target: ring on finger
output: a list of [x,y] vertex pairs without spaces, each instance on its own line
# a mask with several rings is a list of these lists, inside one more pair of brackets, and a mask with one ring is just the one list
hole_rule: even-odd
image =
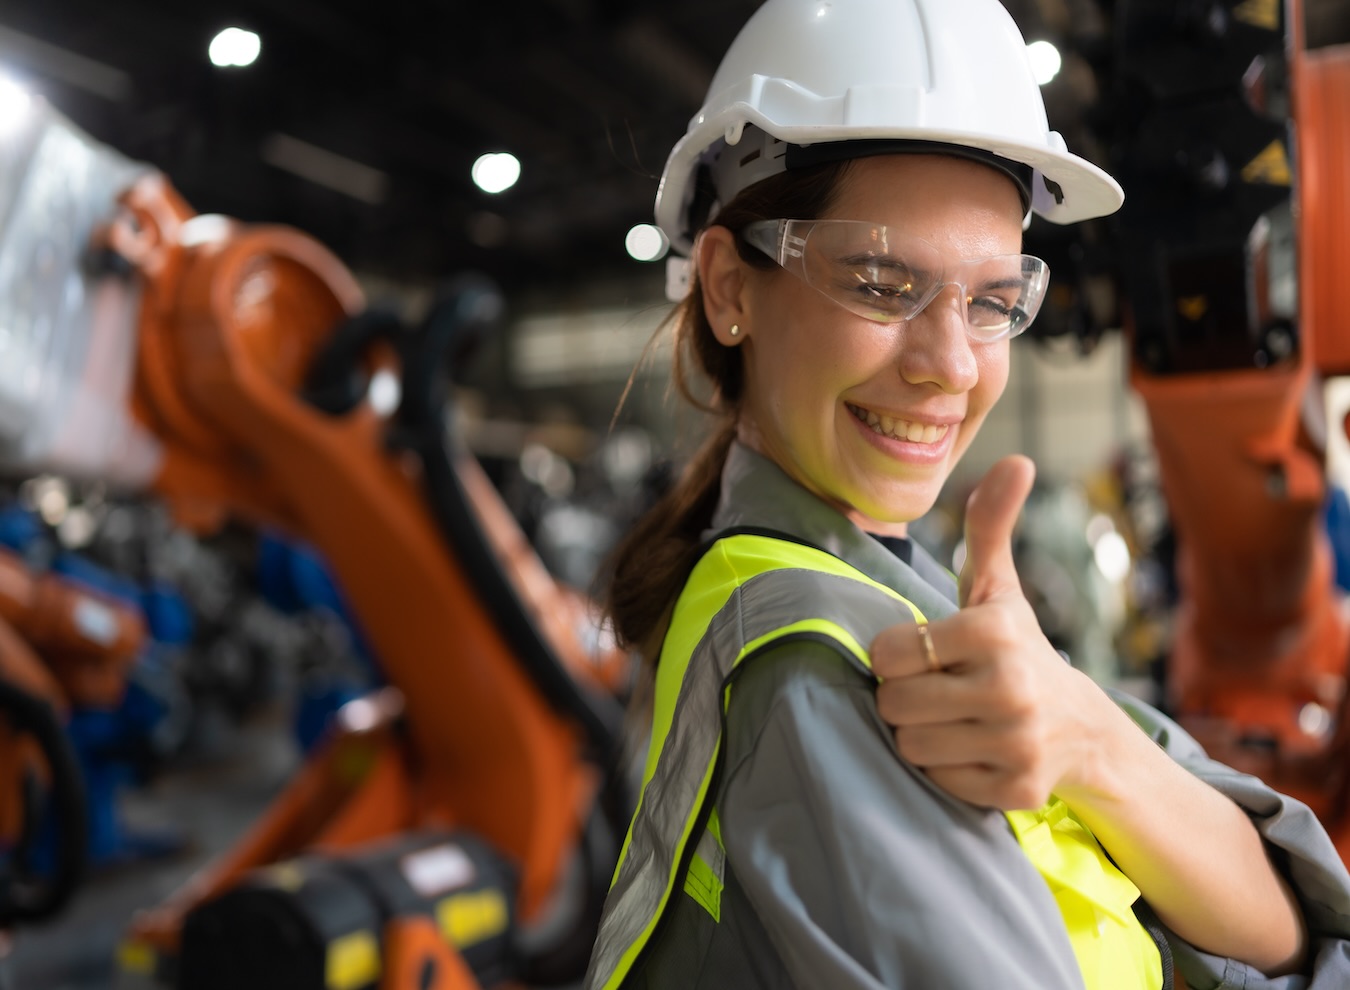
[[918,623],[917,630],[922,646],[927,667],[927,672],[934,673],[941,671],[943,666],[937,654],[928,625],[924,623]]

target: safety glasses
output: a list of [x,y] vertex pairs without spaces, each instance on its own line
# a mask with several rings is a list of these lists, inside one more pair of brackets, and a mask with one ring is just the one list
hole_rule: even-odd
[[1031,324],[1043,301],[1050,273],[1045,262],[1033,256],[1016,254],[949,262],[932,243],[885,225],[849,220],[779,220],[754,221],[742,230],[743,239],[797,277],[850,312],[876,323],[893,324],[913,319],[949,285],[958,286],[969,337],[979,342],[990,342],[1020,334]]

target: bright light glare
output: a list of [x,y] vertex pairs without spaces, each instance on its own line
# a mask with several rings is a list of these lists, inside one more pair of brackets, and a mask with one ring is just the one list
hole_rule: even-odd
[[490,153],[479,157],[472,167],[472,177],[475,184],[485,192],[493,194],[500,193],[513,186],[518,179],[521,171],[519,161],[510,153]]
[[1110,532],[1103,535],[1096,543],[1093,549],[1094,559],[1100,571],[1110,582],[1119,583],[1128,576],[1131,564],[1131,556],[1127,543],[1119,533]]
[[625,244],[629,255],[638,261],[651,262],[661,259],[667,252],[669,243],[661,230],[652,224],[638,224],[631,228],[626,237]]
[[372,409],[379,417],[388,417],[399,407],[401,400],[401,382],[397,375],[389,369],[379,369],[371,378],[368,389],[368,399]]
[[215,36],[210,45],[208,54],[211,61],[216,67],[244,67],[252,64],[259,57],[261,46],[260,38],[256,33],[235,27],[231,27],[223,30]]
[[1044,86],[1054,79],[1060,70],[1062,63],[1060,52],[1053,44],[1047,41],[1041,40],[1033,42],[1027,46],[1034,76],[1039,85]]
[[32,98],[28,92],[12,80],[0,76],[0,134],[9,134],[17,130],[27,116],[31,106]]

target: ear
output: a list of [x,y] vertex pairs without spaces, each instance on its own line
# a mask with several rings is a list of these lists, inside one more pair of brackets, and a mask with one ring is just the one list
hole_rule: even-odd
[[[735,241],[735,236],[727,227],[711,226],[700,235],[695,248],[695,258],[705,314],[717,340],[724,346],[736,346],[747,338],[749,330],[747,324],[747,266],[740,258]],[[740,327],[738,335],[733,337],[730,330],[734,326]]]

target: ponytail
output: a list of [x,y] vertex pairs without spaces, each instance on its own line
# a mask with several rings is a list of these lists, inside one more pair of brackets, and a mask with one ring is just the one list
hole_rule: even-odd
[[[703,533],[710,527],[720,494],[723,463],[736,436],[744,379],[741,347],[724,347],[716,341],[704,309],[701,285],[696,275],[691,281],[690,293],[671,315],[675,338],[673,376],[676,391],[688,402],[717,416],[716,427],[686,466],[676,486],[657,503],[623,539],[614,554],[606,605],[615,634],[621,646],[639,651],[654,668],[674,604],[696,562]],[[850,164],[847,160],[780,174],[749,187],[722,210],[712,223],[738,231],[752,221],[777,218],[812,219],[824,214]],[[774,261],[737,239],[741,259],[748,265],[768,272],[775,267]],[[700,402],[689,382],[691,370],[700,373],[713,386],[711,402]]]
[[677,484],[642,518],[619,545],[608,595],[609,613],[620,644],[635,649],[654,663],[664,636],[668,613],[696,562],[701,536],[709,527],[719,498],[722,467],[736,432],[735,417],[725,414],[717,427],[690,460]]

